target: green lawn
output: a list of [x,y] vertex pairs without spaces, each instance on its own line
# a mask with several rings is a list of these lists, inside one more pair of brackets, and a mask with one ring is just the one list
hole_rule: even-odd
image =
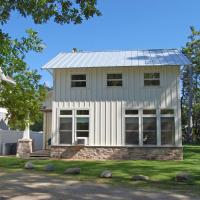
[[[183,190],[186,192],[193,191],[196,193],[200,193],[200,146],[184,146],[184,161],[144,161],[146,160],[138,161],[83,161],[49,160],[32,160],[35,166],[34,172],[44,173],[48,175],[57,176],[68,179],[89,181],[93,181],[103,183],[134,185],[136,187],[149,188],[147,187],[165,189]],[[10,172],[23,171],[27,172],[28,170],[23,170],[24,164],[27,160],[23,160],[13,157],[0,157],[0,169]],[[194,177],[193,180],[187,183],[177,183],[173,180],[176,174],[183,171],[192,173]],[[72,176],[62,174],[67,167],[74,167],[77,166],[81,168],[81,174]],[[150,177],[151,181],[147,182],[134,182],[130,179],[133,175],[137,175],[139,174],[146,175]],[[112,170],[113,174],[113,179],[104,179],[98,178],[100,172],[105,169]],[[53,163],[57,169],[51,173],[46,172],[42,172],[44,167],[48,163]]]

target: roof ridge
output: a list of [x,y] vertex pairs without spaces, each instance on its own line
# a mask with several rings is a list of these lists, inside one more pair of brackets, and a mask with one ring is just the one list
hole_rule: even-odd
[[103,50],[87,51],[81,50],[77,52],[73,52],[67,51],[68,52],[62,51],[59,53],[66,53],[64,54],[73,53],[101,53],[106,52],[104,53],[119,52],[123,52],[138,51],[156,51],[167,50],[165,51],[174,50],[181,50],[178,48],[165,48],[161,49],[163,48],[160,48],[156,49],[142,49],[126,50]]

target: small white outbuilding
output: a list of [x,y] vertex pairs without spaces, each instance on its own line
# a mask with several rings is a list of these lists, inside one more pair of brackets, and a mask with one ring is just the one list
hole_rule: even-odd
[[154,50],[117,51],[101,52],[83,52],[61,53],[46,64],[42,68],[51,72],[53,77],[53,88],[50,104],[42,109],[47,111],[44,115],[44,126],[46,134],[46,141],[51,139],[51,156],[55,157],[79,159],[182,159],[182,143],[179,75],[180,77],[180,67],[192,64],[183,54],[180,50],[172,49]]

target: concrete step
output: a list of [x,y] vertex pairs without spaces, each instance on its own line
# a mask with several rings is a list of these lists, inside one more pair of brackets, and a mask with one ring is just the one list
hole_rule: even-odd
[[50,156],[50,151],[48,150],[38,150],[40,151],[35,151],[30,154],[30,157],[33,158],[49,158]]

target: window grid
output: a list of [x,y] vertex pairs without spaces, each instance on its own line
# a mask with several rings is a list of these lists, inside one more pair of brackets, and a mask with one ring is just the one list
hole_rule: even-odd
[[114,74],[107,74],[107,85],[108,87],[115,86],[122,86],[123,82],[122,73],[114,73],[116,74],[112,73]]
[[160,73],[144,73],[144,86],[159,86],[160,84]]
[[86,87],[87,83],[87,79],[86,74],[72,74],[71,77],[71,87]]

